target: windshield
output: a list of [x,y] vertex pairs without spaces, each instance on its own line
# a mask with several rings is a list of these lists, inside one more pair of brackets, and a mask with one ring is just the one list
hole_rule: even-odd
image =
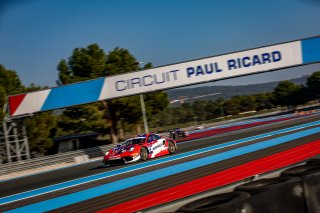
[[127,140],[122,144],[125,146],[136,144],[144,143],[144,142],[146,138],[131,138]]

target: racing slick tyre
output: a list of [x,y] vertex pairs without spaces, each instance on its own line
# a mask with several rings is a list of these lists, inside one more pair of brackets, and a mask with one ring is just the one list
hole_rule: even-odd
[[146,161],[148,158],[148,152],[146,148],[144,147],[143,146],[140,150],[140,157],[142,161]]
[[[311,213],[319,213],[320,211],[320,165],[315,158],[312,162],[311,160],[305,165],[298,166],[290,168],[286,170],[281,173],[281,176],[290,177],[297,177],[301,178],[302,185],[303,189],[302,191],[304,199],[306,204],[307,210],[306,212]],[[310,162],[311,161],[311,164],[309,164]]]
[[250,182],[240,185],[235,188],[235,191],[242,191],[250,193],[251,195],[255,195],[266,192],[267,191],[275,189],[279,189],[279,187],[282,187],[287,185],[291,183],[291,182],[298,181],[288,177],[276,177],[274,178],[265,178]]
[[307,161],[307,164],[310,165],[319,165],[320,168],[320,156],[319,156],[315,158],[313,158]]
[[319,165],[311,163],[307,163],[307,164],[290,168],[286,170],[282,171],[281,176],[284,177],[303,177],[303,176],[317,172],[320,172],[320,163]]
[[176,150],[175,144],[171,141],[169,141],[168,146],[168,148],[169,154],[173,154]]
[[249,193],[251,196],[245,200],[244,212],[257,213],[304,213],[305,208],[305,204],[304,199],[302,195],[301,179],[296,177],[274,177],[276,178],[264,179],[259,179],[259,180],[246,183],[235,188],[235,191],[241,191]]
[[103,160],[102,163],[104,164],[101,166],[105,167],[109,167],[110,165],[108,161]]
[[209,213],[213,212],[216,213],[236,213],[241,212],[241,208],[243,204],[243,202],[246,198],[250,197],[249,193],[243,192],[230,192],[228,193],[218,194],[193,201],[181,207],[178,211],[179,212],[188,212]]

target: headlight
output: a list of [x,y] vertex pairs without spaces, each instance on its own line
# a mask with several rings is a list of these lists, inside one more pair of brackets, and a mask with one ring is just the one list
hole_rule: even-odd
[[134,151],[134,147],[132,147],[129,149],[129,153],[130,152]]
[[104,154],[106,155],[110,154],[109,153],[109,151]]

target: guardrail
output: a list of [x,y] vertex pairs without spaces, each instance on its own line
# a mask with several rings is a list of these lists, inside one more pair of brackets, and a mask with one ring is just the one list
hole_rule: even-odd
[[38,169],[44,167],[60,164],[71,164],[75,163],[75,157],[87,155],[89,159],[91,159],[101,157],[105,154],[106,151],[115,146],[114,144],[109,144],[111,145],[106,145],[98,147],[94,147],[90,148],[63,153],[47,156],[21,161],[4,164],[0,164],[0,176],[18,172],[22,172],[27,170]]

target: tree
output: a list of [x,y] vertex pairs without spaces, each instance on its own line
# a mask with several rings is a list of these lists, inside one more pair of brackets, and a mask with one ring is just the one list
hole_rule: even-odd
[[274,90],[273,93],[275,105],[276,104],[283,106],[296,107],[297,105],[305,103],[307,101],[304,94],[305,90],[305,88],[301,85],[297,85],[289,81],[281,81]]
[[179,113],[182,115],[178,116],[181,118],[177,121],[180,123],[184,123],[189,122],[193,120],[195,119],[193,118],[197,119],[198,118],[194,118],[198,115],[194,114],[193,108],[192,110],[192,105],[189,103],[182,103],[180,108],[180,112],[178,111],[175,112],[174,115],[179,115]]
[[57,68],[59,72],[59,80],[57,81],[58,85],[73,83],[83,81],[100,77],[106,75],[106,55],[104,51],[96,44],[92,44],[84,48],[74,48],[72,56],[68,59],[68,63],[64,58],[60,61]]
[[314,72],[311,76],[307,78],[307,87],[309,91],[308,95],[310,98],[311,99],[315,99],[315,98],[319,99],[320,97],[320,71],[316,72]]
[[154,127],[159,127],[171,125],[177,124],[177,119],[178,121],[177,115],[174,114],[174,109],[170,107],[169,107],[165,109],[164,110],[159,112],[159,113],[152,117],[150,124]]
[[222,104],[221,102],[216,100],[217,101],[208,101],[205,107],[206,115],[206,120],[215,119],[213,118],[221,117],[222,115]]
[[7,69],[1,64],[0,65],[0,111],[1,109],[0,116],[1,123],[5,115],[3,112],[4,111],[3,108],[6,102],[7,96],[7,95],[11,95],[20,93],[24,92],[25,89],[20,80],[18,76],[15,71]]
[[2,122],[4,118],[5,115],[3,111],[4,111],[3,108],[5,104],[6,100],[6,95],[7,97],[5,89],[1,86],[0,87],[0,111],[1,109],[0,114],[0,122]]
[[42,90],[48,89],[48,86],[39,86],[32,83],[27,87],[25,88],[25,92],[30,92]]
[[240,113],[239,107],[240,103],[239,99],[236,97],[234,97],[230,99],[225,101],[223,104],[223,109],[225,113],[225,115],[238,115],[236,114]]
[[[122,138],[123,126],[127,123],[136,125],[137,132],[140,132],[141,114],[141,110],[139,98],[138,96],[130,96],[132,97],[118,98],[120,99],[110,100],[104,101],[104,105],[107,110],[107,116],[110,122],[110,131],[111,137],[113,142],[117,142],[117,140]],[[106,76],[125,73],[127,72],[140,70],[139,63],[135,58],[128,50],[121,48],[116,47],[113,51],[108,53],[106,63]],[[145,95],[145,101],[147,114],[149,118],[154,114],[165,108],[168,104],[167,96],[162,92],[157,92]],[[147,69],[152,67],[152,63],[147,63],[143,69]]]
[[[106,62],[106,72],[107,76],[126,73],[129,72],[136,71],[140,70],[139,63],[133,55],[127,50],[122,48],[116,47],[116,48],[108,53]],[[146,68],[150,68],[152,67],[148,67]]]
[[197,116],[197,120],[200,121],[206,120],[207,115],[206,113],[206,109],[207,101],[199,100],[197,100],[193,102],[192,107],[194,114]]
[[22,93],[25,91],[25,87],[22,84],[18,76],[15,71],[6,69],[1,63],[0,66],[0,86],[4,88],[7,94],[7,95],[11,95],[15,94]]
[[255,99],[256,106],[255,110],[259,111],[262,110],[267,109],[271,109],[273,106],[273,97],[272,93],[262,93],[260,94],[256,94],[254,95]]
[[231,99],[236,99],[236,100],[239,104],[238,108],[239,112],[245,112],[254,110],[256,106],[255,99],[253,95],[246,95],[242,96],[236,96]]
[[[102,101],[101,103],[89,104],[83,106],[73,107],[64,111],[64,119],[68,122],[64,125],[60,122],[60,126],[63,128],[71,127],[73,125],[67,125],[67,123],[80,125],[84,128],[74,128],[74,132],[79,131],[95,131],[100,130],[102,131],[108,128],[112,142],[114,143],[118,141],[122,136],[121,132],[125,124],[140,124],[141,116],[141,111],[138,96],[132,96],[123,98]],[[85,80],[113,75],[120,74],[132,71],[140,70],[139,64],[133,55],[128,50],[118,47],[106,54],[96,43],[85,48],[77,48],[74,50],[72,55],[68,60],[62,59],[58,65],[59,77],[59,85],[63,84],[72,83]],[[166,95],[161,92],[157,92],[146,95],[146,106],[149,117],[163,109],[169,104]],[[89,119],[90,114],[97,115],[95,121],[93,119],[90,125],[82,124],[73,120]],[[152,66],[149,62],[144,68],[149,68]],[[103,112],[103,116],[101,116],[101,112]]]
[[58,135],[74,134],[79,133],[86,133],[95,132],[103,134],[107,134],[108,126],[106,120],[105,122],[104,108],[101,103],[95,103],[93,104],[88,104],[80,106],[75,106],[68,109],[64,111],[58,120],[58,124],[59,128]]
[[53,138],[55,135],[55,133],[57,125],[57,117],[55,116],[50,112],[42,112],[41,114],[33,115],[35,116],[25,118],[25,125],[27,130],[27,134],[29,143],[30,152],[35,154],[35,153],[43,155],[47,154],[49,149],[53,146]]
[[[57,66],[59,73],[59,79],[57,82],[58,85],[62,85],[88,80],[106,75],[106,53],[96,44],[92,44],[84,48],[75,48],[68,60],[62,59]],[[109,126],[105,119],[104,107],[102,103],[96,103],[94,104],[87,104],[80,106],[71,107],[63,111],[63,113],[58,122],[59,128],[59,134],[73,134],[87,132],[93,132],[104,133]]]
[[[141,116],[141,113],[138,113],[138,107],[137,103],[139,103],[137,97],[127,97],[129,98],[124,98],[113,100],[104,101],[104,105],[107,111],[107,116],[110,122],[110,135],[113,143],[116,143],[120,137],[122,137],[121,133],[123,128],[123,124],[118,122],[123,120],[128,123],[137,123],[137,122]],[[127,72],[139,70],[139,63],[131,53],[127,50],[122,48],[116,47],[113,51],[109,52],[106,58],[106,72],[107,76],[118,74],[127,73]],[[118,130],[119,125],[120,126],[119,131]]]
[[[169,104],[169,102],[167,94],[161,91],[156,91],[158,92],[149,93],[144,95],[145,99],[146,108],[148,119],[151,119],[153,115],[154,115],[166,108]],[[140,115],[141,113],[141,107],[140,109]]]

